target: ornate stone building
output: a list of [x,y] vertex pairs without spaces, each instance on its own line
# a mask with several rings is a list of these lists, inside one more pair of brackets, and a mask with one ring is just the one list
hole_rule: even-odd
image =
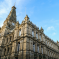
[[26,16],[20,25],[19,23],[16,19],[16,8],[17,7],[13,6],[11,11],[10,12],[8,16],[4,22],[2,27],[0,29],[0,59],[59,59],[59,42],[57,42],[57,43],[52,40],[44,34],[44,31],[41,26],[41,29],[40,29],[30,21],[28,16],[26,14]]

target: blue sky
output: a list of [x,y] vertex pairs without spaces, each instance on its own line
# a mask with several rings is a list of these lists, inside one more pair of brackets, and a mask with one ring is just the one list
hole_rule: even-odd
[[31,21],[36,25],[39,27],[39,30],[42,26],[44,30],[44,33],[50,38],[56,42],[58,40],[59,42],[59,0],[0,0],[0,28],[2,26],[4,21],[7,17],[9,13],[11,10],[11,8],[14,4],[16,1],[16,5],[15,3],[16,9],[17,19],[19,22],[20,23],[25,19],[23,18],[27,15],[26,14],[29,16],[30,20]]

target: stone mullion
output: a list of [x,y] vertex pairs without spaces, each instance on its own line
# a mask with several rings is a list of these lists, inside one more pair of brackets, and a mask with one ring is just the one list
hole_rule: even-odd
[[4,56],[4,52],[5,53],[3,48],[2,56]]
[[8,48],[6,46],[6,56],[8,53]]
[[21,32],[21,36],[23,36],[23,27],[22,25]]
[[10,37],[8,37],[8,43],[10,43]]
[[41,41],[43,41],[43,38],[41,33]]
[[18,42],[16,42],[15,52],[17,52],[18,44]]
[[32,31],[31,33],[31,28],[30,25],[28,31],[29,29],[29,34],[31,37]]
[[11,47],[9,47],[9,54],[11,54]]
[[38,34],[38,39],[40,39],[39,36],[39,31]]
[[30,36],[32,36],[32,28],[30,26],[29,30],[30,28]]
[[44,45],[43,50],[43,54],[46,54],[46,47]]
[[19,29],[15,30],[14,40],[18,38],[17,37],[19,36],[19,30],[17,30]]
[[32,50],[33,52],[33,43],[30,39],[30,52]]
[[25,27],[25,33],[24,33],[26,37],[28,34],[28,24],[26,22]]

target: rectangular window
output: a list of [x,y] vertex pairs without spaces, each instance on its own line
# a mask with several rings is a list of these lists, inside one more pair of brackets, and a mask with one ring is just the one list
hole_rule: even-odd
[[0,58],[1,59],[1,55]]
[[43,55],[43,48],[41,48],[42,53]]
[[41,42],[41,35],[39,37]]
[[33,50],[35,53],[35,44],[33,44]]
[[18,59],[18,57],[15,57],[15,59]]
[[38,40],[38,33],[36,31],[36,37]]
[[48,52],[48,57],[49,55],[49,50]]
[[39,46],[37,46],[38,52],[39,54]]
[[20,43],[18,43],[17,48],[18,53],[20,48]]
[[21,29],[19,32],[19,36],[21,36]]
[[32,29],[32,35],[34,38],[34,31]]

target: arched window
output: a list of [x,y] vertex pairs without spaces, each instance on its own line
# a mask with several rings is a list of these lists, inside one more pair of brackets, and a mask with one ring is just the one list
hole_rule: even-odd
[[18,42],[17,49],[18,53],[19,52],[20,46],[20,42]]
[[32,30],[32,35],[34,38],[34,30]]
[[35,44],[33,42],[33,50],[35,53]]
[[19,36],[21,36],[21,28],[19,31]]

